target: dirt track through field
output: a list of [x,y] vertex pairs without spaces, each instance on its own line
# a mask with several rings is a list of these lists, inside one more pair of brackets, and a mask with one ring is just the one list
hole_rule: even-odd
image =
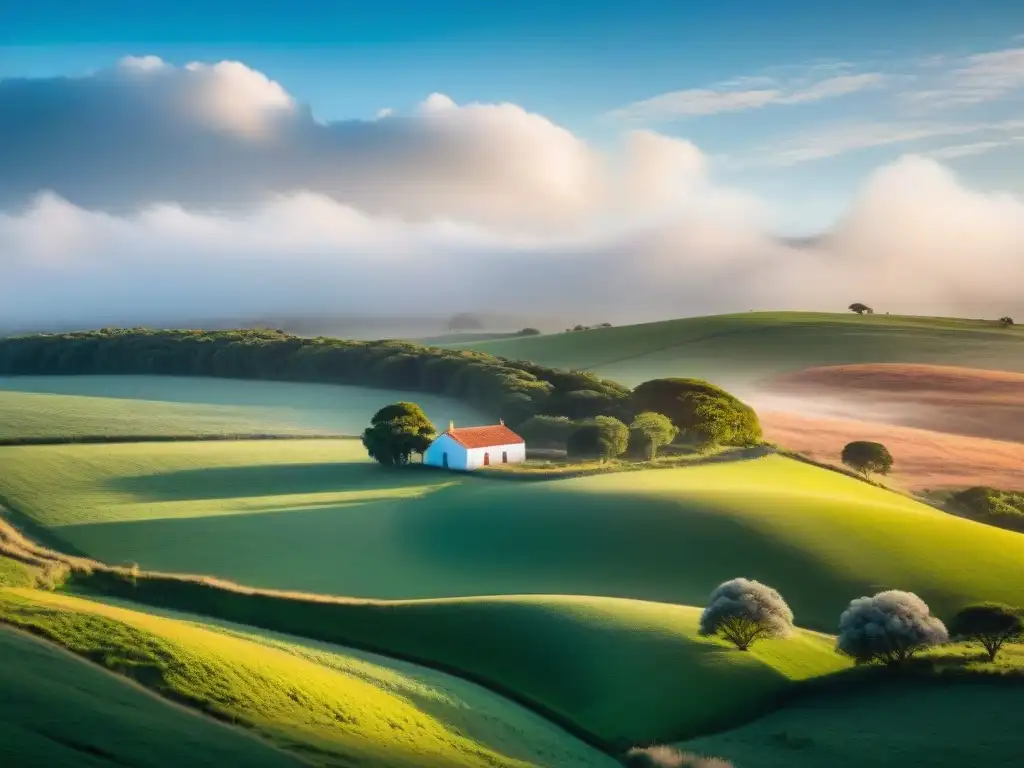
[[921,365],[872,364],[812,368],[772,379],[752,401],[761,416],[767,439],[822,461],[838,463],[842,446],[853,440],[871,440],[885,443],[896,460],[892,478],[895,485],[914,490],[981,485],[1024,490],[1024,375],[1009,372]]

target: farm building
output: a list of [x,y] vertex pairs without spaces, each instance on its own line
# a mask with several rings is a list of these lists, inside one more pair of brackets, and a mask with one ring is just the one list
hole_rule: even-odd
[[503,421],[496,425],[479,426],[456,429],[452,421],[448,429],[434,440],[424,453],[423,463],[428,465],[461,470],[471,470],[483,466],[507,463],[518,463],[525,460],[525,442],[523,438],[504,425]]

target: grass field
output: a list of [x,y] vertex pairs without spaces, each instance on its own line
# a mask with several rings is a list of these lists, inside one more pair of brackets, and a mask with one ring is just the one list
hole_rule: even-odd
[[452,344],[456,348],[469,348],[504,357],[529,360],[549,366],[586,369],[631,386],[648,379],[664,376],[697,376],[742,387],[770,375],[818,365],[877,362],[931,363],[1024,372],[1024,330],[1001,328],[989,321],[894,316],[787,312],[751,313],[693,318],[512,339]]
[[[342,649],[318,651],[278,641],[255,641],[190,623],[67,596],[32,590],[0,590],[0,620],[33,632],[120,673],[135,678],[154,691],[220,718],[243,725],[317,765],[354,765],[420,768],[465,766],[521,768],[528,766],[613,766],[611,759],[575,740],[552,725],[493,694],[438,673],[412,672],[409,665],[383,666],[383,660],[346,655]],[[221,764],[249,764],[239,757]]]
[[699,605],[718,582],[741,575],[766,581],[784,592],[802,625],[831,632],[849,599],[889,587],[916,591],[943,614],[977,598],[1024,604],[1024,537],[952,516],[847,477],[776,456],[700,466],[537,482],[489,479],[417,469],[394,472],[367,462],[355,441],[305,441],[281,443],[254,442],[0,447],[0,497],[74,548],[110,563],[138,562],[143,568],[219,575],[250,585],[363,597],[400,599],[512,594],[566,594],[610,596]]
[[739,768],[863,768],[961,768],[968,765],[989,768],[1015,768],[1021,764],[1020,712],[1024,704],[1024,686],[980,679],[965,681],[908,681],[878,682],[867,688],[806,698],[740,728],[679,745],[686,750],[728,758]]
[[52,646],[0,626],[0,741],[0,764],[20,768],[112,768],[116,766],[134,766],[138,768],[243,765],[255,768],[297,768],[302,763],[245,734],[164,701],[128,682]]
[[378,408],[395,401],[413,399],[422,406],[430,418],[443,429],[451,418],[464,425],[495,421],[464,404],[441,396],[370,388],[299,383],[156,376],[21,376],[0,378],[0,440],[19,437],[39,437],[238,434],[360,434]]

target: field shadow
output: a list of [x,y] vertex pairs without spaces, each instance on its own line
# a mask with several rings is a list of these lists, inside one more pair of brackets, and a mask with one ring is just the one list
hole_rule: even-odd
[[453,478],[439,474],[397,470],[365,462],[331,462],[323,463],[254,465],[183,470],[164,473],[113,478],[105,484],[107,489],[132,495],[141,501],[184,501],[196,499],[224,499],[244,497],[297,495],[339,491],[412,488],[450,483]]

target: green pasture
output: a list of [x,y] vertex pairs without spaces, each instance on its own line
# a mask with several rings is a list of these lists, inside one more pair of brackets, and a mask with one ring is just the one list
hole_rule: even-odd
[[255,768],[296,768],[303,763],[244,733],[164,701],[128,681],[43,642],[0,625],[0,765],[22,768],[113,768],[118,765],[139,768],[205,767],[243,765]]
[[116,376],[28,376],[0,377],[0,439],[49,437],[241,434],[360,434],[376,410],[392,402],[411,399],[420,404],[431,419],[443,430],[451,419],[463,425],[488,423],[495,420],[460,402],[442,396],[353,386],[190,377],[120,375]]
[[992,320],[979,320],[876,315],[860,317],[852,313],[754,312],[741,314],[701,317],[520,338],[451,344],[456,348],[469,348],[508,358],[529,360],[548,366],[588,370],[630,386],[661,376],[696,376],[743,387],[764,377],[811,366],[860,363],[923,363],[1024,371],[1024,330],[1017,328],[1002,329]]
[[777,456],[704,465],[537,482],[462,475],[417,467],[390,471],[367,461],[357,441],[309,441],[0,447],[0,494],[18,514],[43,527],[69,547],[110,563],[138,562],[145,569],[211,574],[250,585],[371,598],[402,599],[484,595],[557,594],[606,596],[700,605],[715,585],[736,575],[759,579],[780,589],[795,610],[799,625],[831,632],[849,599],[892,587],[916,591],[942,614],[978,598],[1024,605],[1024,537],[960,518],[845,476]]
[[1021,764],[1021,712],[1024,707],[1024,684],[982,679],[960,680],[923,680],[875,681],[871,685],[844,691],[831,691],[803,698],[747,725],[680,745],[681,749],[731,759],[738,768],[941,768],[983,767],[988,768],[1015,768]]
[[[342,649],[317,652],[284,643],[261,642],[177,620],[47,592],[24,590],[0,590],[0,620],[37,634],[120,673],[133,677],[155,692],[247,728],[316,765],[352,765],[421,768],[467,766],[517,768],[532,766],[614,766],[614,762],[539,718],[480,689],[466,697],[470,685],[432,672],[420,677],[401,667],[392,668],[358,657],[347,658]],[[240,757],[220,764],[249,764]]]

